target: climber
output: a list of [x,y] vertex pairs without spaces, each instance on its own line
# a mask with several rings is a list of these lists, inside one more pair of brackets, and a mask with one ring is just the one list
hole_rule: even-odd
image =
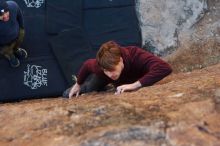
[[[142,49],[135,46],[131,46],[123,47],[113,41],[110,41],[103,44],[100,48],[96,55],[96,59],[90,59],[86,60],[79,71],[76,82],[72,87],[64,91],[63,97],[70,98],[74,96],[78,96],[81,93],[86,93],[94,91],[101,91],[105,90],[106,85],[110,83],[114,85],[115,89],[116,89],[115,94],[120,94],[127,91],[133,91],[146,86],[150,86],[159,81],[168,75],[172,72],[170,65],[158,57]],[[90,79],[86,82],[84,81],[90,76]]]

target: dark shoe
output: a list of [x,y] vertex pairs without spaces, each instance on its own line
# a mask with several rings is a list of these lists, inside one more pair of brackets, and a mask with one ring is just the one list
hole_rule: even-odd
[[71,87],[67,89],[63,92],[62,97],[67,98],[69,98],[69,93],[72,87]]
[[[63,92],[62,97],[67,98],[69,98],[69,93],[72,87],[71,87],[67,89]],[[74,83],[75,84],[77,80],[77,77],[74,75],[72,75],[72,79]]]
[[21,48],[17,48],[19,49],[15,52],[16,57],[18,57],[20,59],[26,59],[28,56],[27,51]]
[[20,61],[18,60],[19,59],[14,56],[16,55],[10,55],[8,58],[9,64],[10,62],[11,67],[18,67],[20,65]]

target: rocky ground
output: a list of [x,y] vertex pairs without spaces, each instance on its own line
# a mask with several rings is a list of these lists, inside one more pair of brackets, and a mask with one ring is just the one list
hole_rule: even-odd
[[209,67],[184,73],[173,74],[154,86],[143,88],[135,92],[125,93],[120,95],[116,95],[112,92],[106,93],[93,93],[69,100],[60,98],[35,100],[4,104],[0,104],[0,146],[26,146],[83,146],[147,146],[145,145],[154,146],[220,146],[220,76],[220,64]]
[[134,92],[129,92],[119,95],[114,95],[114,92],[100,93],[93,93],[85,95],[72,99],[64,99],[60,97],[25,101],[13,103],[0,104],[0,146],[101,146],[220,146],[220,45],[219,32],[220,4],[219,0],[208,0],[208,11],[203,18],[195,26],[192,41],[186,40],[180,43],[180,47],[173,53],[165,58],[171,65],[174,71],[172,75],[169,76],[154,86],[146,87]]

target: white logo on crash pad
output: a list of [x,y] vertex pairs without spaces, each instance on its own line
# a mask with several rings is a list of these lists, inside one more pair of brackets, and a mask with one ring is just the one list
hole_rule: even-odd
[[45,0],[24,0],[26,5],[28,6],[26,7],[33,7],[37,8],[41,7]]
[[29,87],[34,90],[35,89],[37,89],[43,86],[47,86],[48,81],[47,78],[47,73],[48,73],[47,69],[43,69],[42,66],[32,65],[28,64],[27,67],[27,71],[24,71],[24,85],[28,86]]

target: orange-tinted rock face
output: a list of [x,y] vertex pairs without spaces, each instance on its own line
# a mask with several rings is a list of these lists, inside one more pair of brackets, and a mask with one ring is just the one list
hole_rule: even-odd
[[55,146],[66,145],[87,146],[106,145],[113,146],[117,145],[122,146],[126,145],[139,146],[151,145],[154,146],[184,146],[188,145],[203,146],[216,146],[220,145],[220,140],[219,136],[220,130],[220,126],[219,122],[220,116],[220,96],[219,92],[220,88],[220,64],[203,69],[185,73],[173,74],[154,86],[143,88],[135,92],[125,93],[120,95],[116,95],[112,92],[104,93],[93,93],[81,96],[74,99],[61,99],[63,98],[24,101],[19,103],[0,104],[0,115],[1,119],[0,124],[0,145],[35,146]]

